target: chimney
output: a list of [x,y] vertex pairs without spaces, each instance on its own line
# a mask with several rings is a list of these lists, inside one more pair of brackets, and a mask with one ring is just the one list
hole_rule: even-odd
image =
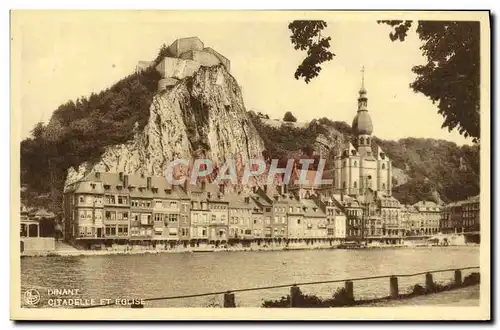
[[150,190],[151,190],[151,186],[152,180],[150,176],[148,176],[147,179],[147,189]]
[[344,195],[345,194],[341,193],[341,200],[343,203],[344,199]]
[[126,173],[123,177],[123,184],[124,188],[128,188],[128,183],[129,177]]
[[264,193],[267,193],[267,184],[266,184],[262,187],[264,187]]
[[211,197],[211,192],[207,192],[207,198],[210,199]]
[[224,184],[220,184],[219,187],[219,192],[222,194],[226,193],[225,192],[225,188]]
[[98,180],[100,177],[100,172],[96,171],[95,174],[95,176]]
[[284,184],[283,187],[283,192],[284,194],[288,193],[288,184]]
[[281,196],[283,193],[283,187],[284,186],[280,185],[276,188],[278,188],[278,192]]
[[123,172],[119,172],[119,180],[122,181],[123,181]]
[[207,182],[203,181],[201,183],[201,188],[204,192],[206,188],[206,183]]
[[257,186],[253,186],[252,188],[252,192],[255,193],[257,192]]

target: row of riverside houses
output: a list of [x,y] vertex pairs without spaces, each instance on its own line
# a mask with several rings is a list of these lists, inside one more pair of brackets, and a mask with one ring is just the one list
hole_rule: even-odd
[[441,228],[444,233],[474,233],[478,234],[480,230],[480,196],[476,195],[461,201],[450,203],[444,207],[441,216]]
[[[431,201],[423,201],[410,206],[401,205],[394,197],[378,193],[370,203],[366,203],[363,196],[329,193],[291,185],[254,187],[250,192],[225,192],[225,186],[202,182],[198,185],[170,185],[164,177],[93,171],[80,180],[66,187],[63,200],[64,216],[64,236],[70,243],[86,248],[92,248],[96,245],[137,245],[169,248],[229,245],[239,244],[244,247],[265,245],[331,245],[336,242],[364,239],[369,242],[402,243],[404,238],[417,237],[429,237],[443,230],[447,223],[442,220],[442,208]],[[460,215],[476,214],[476,204],[461,203]],[[453,210],[451,219],[455,219],[456,208],[447,205],[443,210]],[[467,223],[479,223],[477,215],[477,220],[466,218]],[[453,225],[457,226],[458,222],[454,220]]]
[[86,248],[104,244],[127,245],[129,244],[163,246],[167,248],[182,247],[196,247],[209,244],[217,246],[236,242],[245,246],[265,244],[293,244],[330,243],[335,238],[346,238],[346,218],[343,212],[330,201],[321,199],[300,199],[286,191],[286,186],[279,186],[255,188],[249,193],[225,193],[224,186],[203,182],[199,185],[170,185],[164,177],[92,171],[82,179],[65,188],[63,204],[64,212],[64,229],[65,239],[76,245]]

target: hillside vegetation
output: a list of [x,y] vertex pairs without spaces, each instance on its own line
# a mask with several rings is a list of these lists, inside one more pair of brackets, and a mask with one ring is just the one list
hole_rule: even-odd
[[[409,178],[408,182],[398,185],[397,181],[393,190],[394,196],[401,202],[405,204],[412,204],[422,200],[430,200],[447,202],[460,200],[479,193],[479,146],[458,146],[452,142],[442,140],[415,138],[407,138],[396,141],[382,140],[375,137],[373,147],[378,144],[393,162],[393,166],[402,169]],[[344,122],[335,122],[325,118],[313,121],[305,128],[298,128],[285,125],[278,127],[271,127],[263,124],[257,115],[250,116],[263,139],[271,157],[276,158],[287,157],[298,150],[311,151],[318,134],[326,135],[333,129],[342,134],[345,141],[353,141],[351,126]],[[333,155],[330,155],[327,167],[332,167],[331,159]],[[333,147],[331,153],[337,153],[337,149]],[[334,145],[335,141],[330,141]]]
[[135,129],[143,129],[149,118],[149,108],[156,90],[159,76],[155,69],[151,69],[138,74],[135,73],[118,82],[110,88],[86,98],[82,97],[74,102],[70,101],[58,107],[53,114],[51,120],[46,126],[40,123],[33,129],[31,137],[21,141],[21,182],[28,185],[28,191],[34,194],[48,193],[50,198],[39,202],[49,203],[49,207],[53,209],[59,207],[67,169],[73,166],[77,166],[84,161],[95,160],[101,156],[106,146],[122,143],[132,138]]

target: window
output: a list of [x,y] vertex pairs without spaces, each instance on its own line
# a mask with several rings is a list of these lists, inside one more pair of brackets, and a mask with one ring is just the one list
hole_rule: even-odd
[[178,215],[176,214],[170,214],[168,215],[169,221],[170,222],[177,222],[178,220]]
[[382,169],[385,169],[385,164],[383,162],[382,166]]
[[346,182],[344,180],[343,185],[344,190],[346,187]]
[[353,187],[356,189],[357,187],[357,181],[354,181]]
[[170,203],[170,208],[177,208],[177,202],[173,201],[171,202]]
[[363,145],[364,143],[364,139],[362,136],[360,139],[360,145]]
[[113,195],[105,195],[105,203],[109,204],[113,204],[115,203],[115,199]]
[[357,161],[354,161],[353,166],[356,167],[357,167]]
[[299,219],[297,219],[297,224],[300,224],[301,222],[301,220]]
[[214,223],[216,222],[216,215],[212,215],[211,218],[211,222]]
[[83,196],[80,196],[79,199],[79,203],[84,203],[85,201]]

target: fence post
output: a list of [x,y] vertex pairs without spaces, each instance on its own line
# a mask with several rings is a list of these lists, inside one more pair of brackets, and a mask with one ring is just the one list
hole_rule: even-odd
[[349,280],[345,282],[345,289],[347,297],[349,301],[354,301],[353,283],[353,282]]
[[461,270],[455,270],[454,275],[454,284],[458,286],[462,285],[462,277]]
[[297,307],[298,303],[298,299],[300,295],[300,290],[298,286],[294,285],[290,288],[290,307]]
[[425,278],[425,284],[427,292],[432,292],[434,289],[434,285],[432,273],[426,273]]
[[390,294],[391,298],[397,298],[399,297],[398,286],[398,278],[395,276],[391,276],[390,279]]
[[228,292],[224,294],[224,303],[223,307],[226,308],[232,308],[236,307],[235,304],[235,297],[234,293]]

